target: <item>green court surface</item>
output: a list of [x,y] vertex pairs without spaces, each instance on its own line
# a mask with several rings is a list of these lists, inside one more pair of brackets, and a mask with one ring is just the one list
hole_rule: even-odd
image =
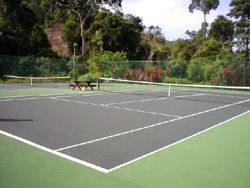
[[[211,92],[239,94],[248,94],[249,96],[249,90],[240,89],[238,90],[223,89],[223,85],[222,88],[210,88],[190,87],[186,87],[183,85],[176,86],[179,84],[169,87],[166,83],[166,85],[141,84],[125,83],[113,83],[109,82],[111,83],[100,83],[99,87],[100,85],[99,91],[104,92],[112,92],[135,91],[156,90],[165,90],[167,95],[168,90],[174,91],[178,90],[198,92]],[[15,97],[22,96],[20,97],[27,96],[41,96],[54,95],[75,94],[83,94],[87,92],[98,92],[98,87],[96,87],[93,91],[89,89],[80,91],[77,87],[74,91],[68,88],[36,88],[38,87],[31,88],[27,88],[23,89],[19,88],[15,88],[13,85],[12,89],[1,89],[0,87],[0,97]]]
[[96,188],[100,187],[105,188],[161,188],[165,187],[182,188],[209,188],[213,187],[238,188],[250,187],[250,128],[249,124],[250,120],[250,112],[243,116],[221,125],[204,133],[150,156],[124,167],[106,174],[94,170],[59,157],[0,134],[0,187],[5,188],[15,188],[19,187],[32,188],[47,188],[51,187],[56,188],[80,188],[84,187],[91,188]]

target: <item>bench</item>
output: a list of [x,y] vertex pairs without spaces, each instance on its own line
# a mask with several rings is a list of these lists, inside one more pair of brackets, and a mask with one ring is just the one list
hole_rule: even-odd
[[80,81],[74,81],[74,83],[69,85],[74,88],[71,89],[73,90],[77,87],[81,90],[83,89],[80,87],[85,87],[86,90],[89,86],[91,89],[91,90],[95,90],[92,88],[97,86],[95,84],[91,84],[91,81],[87,81],[86,83],[81,84]]

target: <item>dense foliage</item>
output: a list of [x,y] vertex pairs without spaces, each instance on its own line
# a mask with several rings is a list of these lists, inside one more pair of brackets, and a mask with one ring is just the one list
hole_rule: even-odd
[[[193,83],[227,85],[250,85],[249,41],[250,37],[250,4],[248,0],[231,0],[229,17],[219,15],[209,26],[206,20],[206,16],[219,5],[219,0],[190,0],[190,6],[186,8],[191,12],[198,10],[203,11],[204,21],[200,30],[196,31],[186,31],[186,39],[180,38],[174,41],[167,41],[160,28],[156,26],[145,27],[141,19],[133,15],[124,15],[121,11],[121,0],[24,0],[0,0],[0,75],[9,74],[32,76],[73,75],[73,64],[75,65],[76,77],[81,80],[94,80],[99,76],[152,81],[160,81],[180,83]],[[63,25],[63,32],[59,34],[68,46],[68,56],[65,60],[52,50],[52,43],[48,39],[45,30],[58,24]]]
[[54,55],[49,45],[46,34],[44,32],[41,25],[39,25],[38,20],[38,15],[32,10],[23,2],[20,0],[15,0],[11,1],[5,0],[0,0],[0,29],[1,33],[0,40],[0,50],[1,54],[22,55],[47,55],[52,56]]

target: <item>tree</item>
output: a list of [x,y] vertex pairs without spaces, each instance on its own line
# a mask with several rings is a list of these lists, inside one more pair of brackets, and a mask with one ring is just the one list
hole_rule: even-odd
[[209,37],[212,37],[223,42],[229,41],[233,41],[234,31],[234,26],[233,21],[232,21],[221,15],[216,18],[216,19],[211,25],[211,27],[209,33]]
[[229,14],[230,16],[235,18],[236,19],[235,23],[236,27],[236,31],[235,34],[238,40],[238,47],[245,55],[245,61],[243,77],[243,85],[246,85],[246,78],[248,74],[248,68],[247,64],[249,59],[249,52],[250,32],[250,5],[249,0],[232,0],[230,6],[231,7],[232,7]]
[[30,49],[30,54],[36,55],[39,56],[46,56],[55,57],[56,55],[56,53],[52,50],[48,40],[47,36],[44,31],[42,27],[37,24],[35,24],[31,33],[30,34],[29,38],[31,50]]
[[[0,27],[3,33],[0,37],[0,50],[2,54],[17,55],[25,55],[29,54],[38,55],[45,55],[41,51],[46,52],[46,53],[50,51],[50,47],[45,34],[41,27],[37,24],[38,22],[35,12],[28,8],[26,3],[24,3],[20,0],[15,0],[11,1],[5,0],[1,0],[0,12]],[[37,48],[39,45],[39,49]]]
[[122,47],[121,51],[127,52],[127,57],[130,59],[141,59],[141,56],[143,52],[144,46],[141,44],[142,40],[142,34],[144,27],[141,18],[130,15],[125,15],[124,20],[125,18],[125,23],[123,26],[122,32],[122,36],[121,41],[122,39],[122,43],[123,49]]
[[42,25],[44,22],[45,13],[46,13],[42,6],[41,5],[41,0],[22,0],[22,4],[24,5],[33,11],[36,15],[38,22],[39,25]]
[[219,5],[219,0],[192,0],[191,4],[189,6],[189,10],[192,14],[194,10],[199,10],[203,12],[204,17],[204,21],[202,25],[203,31],[203,38],[206,38],[206,30],[207,24],[206,19],[206,15],[209,14],[210,11],[213,10],[217,9],[217,8]]
[[203,34],[203,30],[201,29],[197,31],[191,31],[187,30],[186,33],[187,36],[188,34],[189,38],[188,40],[191,45],[192,49],[191,47],[193,54],[192,52],[192,56],[197,50],[198,49],[200,49],[203,45],[204,41]]
[[[73,48],[73,44],[75,43],[79,43],[81,41],[80,36],[80,28],[78,26],[78,22],[77,18],[73,15],[71,16],[69,16],[69,17],[65,23],[63,29],[63,34],[62,36],[64,41],[66,41],[68,45],[69,49],[71,53],[72,55],[74,50]],[[78,48],[77,49],[78,51]]]
[[150,47],[150,52],[148,58],[148,62],[152,62],[153,58],[153,57],[157,51],[162,51],[165,47],[166,41],[163,34],[162,35],[161,29],[157,26],[150,26],[146,32],[146,34],[145,36],[148,43]]
[[199,49],[198,49],[196,53],[194,54],[193,59],[214,60],[216,60],[217,56],[220,54],[222,47],[222,45],[220,41],[213,39],[215,38],[210,38],[209,40],[205,41],[203,46]]
[[197,60],[192,60],[191,63],[190,62],[187,69],[187,73],[189,80],[190,80],[195,83],[199,83],[199,82],[203,81],[204,77],[204,70],[203,61]]
[[88,62],[90,65],[90,72],[99,76],[97,77],[105,77],[122,78],[125,71],[129,69],[129,66],[126,55],[124,52],[116,52],[105,51],[97,53],[95,56],[94,56],[89,59]]
[[85,31],[87,36],[90,40],[91,44],[91,52],[101,51],[105,50],[114,52],[117,51],[121,51],[126,52],[129,59],[136,59],[137,55],[137,51],[139,51],[140,47],[141,38],[141,34],[143,30],[143,26],[139,17],[135,17],[131,15],[124,15],[120,12],[113,13],[108,10],[103,10],[96,15],[91,24],[89,29]]
[[67,9],[63,9],[59,8],[57,2],[59,0],[40,0],[40,6],[42,9],[44,13],[44,18],[43,23],[45,27],[48,27],[56,23],[65,23],[67,21],[69,14],[68,16],[68,11]]
[[250,32],[250,4],[249,0],[232,0],[230,6],[232,8],[230,11],[229,15],[230,17],[234,17],[236,19],[235,23],[236,29],[235,34],[238,40],[238,47],[240,48],[244,48],[242,49],[245,53],[245,58],[249,59],[249,52]]
[[168,76],[171,77],[183,78],[187,76],[186,73],[188,64],[187,61],[171,61],[168,65],[167,67],[168,71]]
[[85,56],[87,51],[86,44],[85,27],[87,19],[95,12],[99,10],[103,5],[109,5],[109,6],[114,8],[116,7],[120,7],[121,5],[122,0],[87,0],[89,1],[83,0],[60,0],[56,2],[60,7],[68,9],[73,13],[79,18],[80,33],[81,39],[81,53],[84,57]]
[[192,40],[177,39],[171,46],[171,60],[183,61],[187,61],[191,60],[192,57],[196,50],[196,48],[193,43]]

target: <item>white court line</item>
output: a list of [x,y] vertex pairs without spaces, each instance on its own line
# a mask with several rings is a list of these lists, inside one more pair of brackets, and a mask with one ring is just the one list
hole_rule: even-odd
[[37,97],[29,97],[31,98],[27,98],[15,99],[16,100],[21,100],[19,101],[28,100],[35,100],[39,98]]
[[174,117],[178,118],[181,117],[181,116],[169,114],[159,113],[155,112],[147,111],[136,109],[134,109],[122,107],[109,105],[101,104],[101,106],[109,108],[112,108],[122,110],[132,111],[141,113],[150,114],[163,116],[170,117]]
[[25,98],[15,98],[3,99],[1,100],[0,98],[0,102],[9,101],[18,101],[31,100],[35,100],[39,98],[37,97],[29,97]]
[[4,99],[0,100],[0,102],[9,101],[13,101],[15,99]]
[[[26,97],[33,97],[34,95],[21,95],[19,96],[12,96],[4,97],[0,97],[0,99],[12,99]],[[54,96],[58,96],[61,94],[48,94],[46,95],[36,95],[38,97],[45,97]],[[65,95],[67,95],[66,93]]]
[[[185,91],[186,91],[186,93],[191,91],[196,92],[202,92],[204,93],[214,95],[210,93],[214,93],[215,97],[217,95],[215,94],[216,92],[218,96],[225,96],[225,95],[229,96],[231,95],[233,97],[240,98],[242,98],[238,96],[239,97],[233,96],[235,95],[249,95],[249,91],[247,94],[247,90],[245,93],[229,92],[224,91],[220,91],[216,90],[218,91],[212,90],[214,91],[203,89],[199,91],[187,89],[176,89],[176,88],[172,90],[175,90],[171,92],[175,92],[177,93],[180,91],[178,90]],[[246,97],[242,97],[243,98],[248,98]]]
[[25,139],[14,135],[1,130],[0,129],[0,134],[2,134],[9,137],[13,138],[20,141],[37,148],[42,150],[53,154],[68,160],[74,161],[75,162],[86,166],[101,172],[106,173],[108,172],[108,170],[104,168],[98,166],[87,162],[67,155],[56,151],[40,145]]
[[101,141],[112,138],[136,132],[151,128],[172,122],[179,120],[185,119],[191,117],[203,114],[213,111],[229,107],[244,103],[250,101],[250,99],[246,99],[248,100],[241,101],[234,103],[222,106],[207,110],[196,113],[189,115],[174,119],[165,121],[155,124],[154,124],[147,126],[136,129],[135,129],[128,131],[123,132],[108,136],[97,139],[92,140],[85,142],[80,143],[65,147],[56,149],[55,151],[60,151],[68,149],[73,148],[84,145]]
[[50,99],[61,101],[74,103],[83,104],[97,106],[101,106],[101,105],[94,103],[90,103],[82,101],[77,101],[65,99],[60,99],[56,97],[50,97]]
[[118,91],[112,91],[107,93],[117,93],[118,94],[129,93],[133,94],[134,93],[146,93],[161,92],[166,92],[169,90],[160,90],[154,89],[151,89],[147,90],[132,90]]
[[139,157],[127,162],[117,166],[108,170],[107,169],[107,173],[118,169],[133,163],[137,161],[142,159],[159,152],[166,149],[183,142],[192,138],[208,131],[215,128],[228,122],[238,118],[242,116],[248,114],[246,113],[250,113],[250,110],[241,114],[224,121],[217,124],[204,130],[203,130],[192,135],[182,139],[178,141],[161,148],[151,152]]
[[150,114],[163,116],[170,117],[182,117],[180,116],[168,114],[159,113],[147,111],[135,109],[125,108],[114,106],[109,106],[104,104],[100,104],[92,103],[81,101],[77,101],[65,99],[59,99],[56,97],[50,97],[50,99],[61,101],[70,102],[81,104],[84,104],[89,105],[102,107],[109,108],[117,109],[121,110],[132,111],[141,113]]
[[[147,99],[137,100],[127,101],[115,103],[104,104],[108,106],[113,105],[125,104],[134,103],[146,102],[153,101],[166,100],[171,98],[169,97],[165,97],[161,98],[155,98]],[[190,95],[186,95],[174,97],[171,97],[175,99],[175,98],[179,98],[190,97],[197,96],[206,95],[204,94],[194,94]]]
[[190,97],[203,96],[207,94],[194,94],[192,95],[186,95],[173,97],[171,98],[176,99],[181,98]]
[[65,98],[77,96],[86,97],[97,96],[101,96],[105,94],[103,93],[89,93],[87,94],[83,94],[79,95],[81,94],[73,95],[59,96],[56,97],[58,98]]
[[55,99],[56,98],[63,98],[61,97],[65,98],[77,96],[95,96],[104,95],[102,94],[96,94],[93,92],[94,93],[82,94],[71,94],[67,95],[69,94],[61,95],[56,94],[48,95],[38,95],[37,97],[29,96],[22,96],[8,97],[4,97],[1,99],[0,97],[0,102],[9,101],[14,101],[31,100],[42,99],[46,99],[46,97]]
[[[35,95],[28,95],[12,96],[4,97],[0,97],[0,99],[13,99],[18,98],[22,98],[26,97],[24,98],[33,97],[46,97],[57,96],[66,97],[70,95],[70,96],[74,96],[85,95],[82,93],[80,93],[80,90],[78,93],[74,93],[73,95],[73,93],[63,94],[44,94],[38,95],[40,94],[33,96]],[[93,93],[93,94],[97,92],[90,92],[88,93]]]
[[210,93],[207,94],[205,95],[219,97],[232,98],[242,99],[246,99],[250,97],[250,95],[248,96],[240,96],[228,95],[220,94],[222,95],[218,94],[208,94]]
[[150,99],[137,100],[127,101],[115,103],[110,103],[104,105],[108,106],[115,105],[124,104],[135,103],[146,102],[156,100],[164,100],[168,98],[166,97],[163,98],[153,99],[154,98]]
[[[112,94],[138,94],[136,93],[140,94],[143,93],[141,94],[146,93],[154,93],[159,92],[163,93],[163,92],[167,94],[168,94],[168,90],[162,90],[152,89],[150,90],[135,90],[119,91],[111,91],[106,93],[107,95]],[[192,92],[184,92],[176,91],[172,91],[172,93],[189,93],[194,94],[194,92],[190,93]]]
[[42,150],[53,154],[63,158],[77,163],[91,168],[104,173],[108,173],[112,171],[120,168],[130,164],[146,157],[161,151],[165,149],[173,146],[177,144],[187,140],[193,137],[201,134],[211,129],[230,121],[244,115],[248,113],[250,113],[250,109],[249,111],[243,113],[239,115],[222,122],[207,129],[190,136],[185,138],[181,140],[171,144],[159,149],[147,154],[130,161],[110,169],[106,169],[88,162],[81,160],[78,159],[59,152],[45,147],[30,141],[25,139],[6,132],[0,130],[0,134],[2,134],[9,137],[20,141],[25,143]]

